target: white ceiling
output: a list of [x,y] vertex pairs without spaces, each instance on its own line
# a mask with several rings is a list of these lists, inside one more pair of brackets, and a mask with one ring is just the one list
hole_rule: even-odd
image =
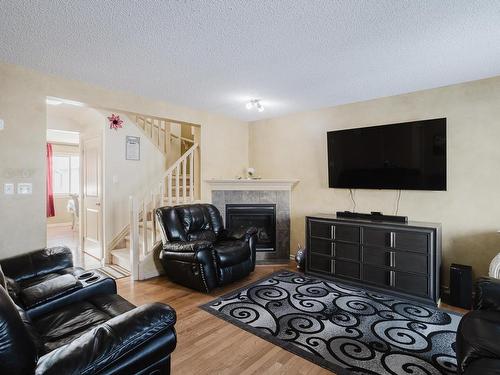
[[[0,0],[0,60],[23,65],[47,72],[196,108],[222,113],[245,120],[255,120],[300,111],[446,85],[500,74],[500,0],[376,0],[322,0],[160,1],[44,0],[35,2],[24,0]],[[261,98],[266,110],[262,113],[245,109],[245,101],[252,97]]]

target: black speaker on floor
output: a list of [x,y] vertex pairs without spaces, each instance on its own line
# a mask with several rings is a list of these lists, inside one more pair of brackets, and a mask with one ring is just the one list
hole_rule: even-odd
[[472,305],[472,270],[471,266],[456,264],[452,264],[450,267],[450,301],[451,305],[462,308],[467,309],[471,309]]

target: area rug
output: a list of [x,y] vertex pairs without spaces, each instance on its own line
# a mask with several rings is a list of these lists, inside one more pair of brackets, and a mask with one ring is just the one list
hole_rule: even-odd
[[360,289],[340,283],[323,280],[288,271],[281,271],[214,300],[200,307],[210,313],[338,374],[368,374],[387,375],[452,374],[456,374],[455,337],[460,315],[431,307]]
[[122,267],[114,264],[109,264],[97,269],[101,272],[114,279],[118,279],[128,277],[131,275],[130,271],[129,271]]

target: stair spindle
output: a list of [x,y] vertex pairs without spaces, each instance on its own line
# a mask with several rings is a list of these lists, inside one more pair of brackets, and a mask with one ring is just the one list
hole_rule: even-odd
[[172,206],[173,203],[172,198],[172,173],[169,173],[167,178],[168,180],[167,188],[168,204],[170,206]]
[[184,203],[188,203],[187,198],[187,159],[184,159],[182,163],[182,177],[183,197],[183,201]]
[[147,230],[147,215],[148,217],[147,204],[145,199],[143,202],[143,215],[142,219],[143,225],[143,245],[142,250],[143,256],[147,254],[148,241]]
[[179,204],[180,202],[180,164],[177,164],[176,169],[176,203]]
[[194,153],[191,153],[189,156],[189,167],[190,165],[189,172],[189,177],[190,175],[189,184],[189,198],[192,203],[194,200],[194,186],[193,182],[194,176]]
[[[154,212],[157,207],[157,200],[156,195],[152,190],[151,193],[151,199],[152,205],[151,212],[152,232],[151,241],[152,239],[152,248],[156,242],[156,223],[155,216]],[[147,252],[149,252],[149,249],[147,249]]]

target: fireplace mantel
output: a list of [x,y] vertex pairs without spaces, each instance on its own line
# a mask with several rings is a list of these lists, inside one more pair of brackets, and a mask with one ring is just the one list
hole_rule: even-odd
[[208,183],[212,190],[229,190],[233,191],[238,190],[249,191],[278,190],[291,191],[295,185],[300,181],[296,179],[210,179],[204,181]]

